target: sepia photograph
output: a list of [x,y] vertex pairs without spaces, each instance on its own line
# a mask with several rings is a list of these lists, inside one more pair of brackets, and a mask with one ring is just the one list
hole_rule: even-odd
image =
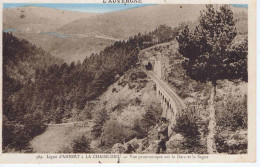
[[131,3],[104,3],[3,3],[2,16],[2,148],[2,154],[103,154],[113,155],[136,154],[159,154],[247,155],[249,142],[248,131],[249,114],[248,69],[248,33],[248,4],[147,4],[135,2]]

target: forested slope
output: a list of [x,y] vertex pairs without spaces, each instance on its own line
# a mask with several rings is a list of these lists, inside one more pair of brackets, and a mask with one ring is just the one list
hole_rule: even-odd
[[[139,50],[153,45],[171,40],[177,35],[178,29],[173,29],[166,26],[160,26],[154,31],[147,34],[139,34],[128,39],[130,40],[116,42],[112,45],[106,48],[99,54],[93,54],[82,62],[75,63],[73,62],[69,65],[60,61],[24,40],[19,40],[11,34],[4,33],[4,88],[4,114],[5,118],[4,125],[4,141],[3,148],[10,146],[16,148],[18,141],[14,140],[18,134],[22,137],[28,134],[23,130],[19,130],[22,134],[17,131],[17,127],[24,128],[27,124],[27,117],[31,116],[28,122],[36,123],[39,129],[32,127],[35,131],[30,137],[26,138],[26,142],[42,131],[45,123],[59,123],[68,121],[73,116],[72,112],[84,115],[82,119],[91,117],[89,110],[88,101],[96,99],[100,95],[113,83],[128,70],[134,66],[138,61],[138,56]],[[29,131],[32,128],[26,127]],[[6,129],[13,129],[12,132]]]
[[34,89],[29,86],[35,82],[36,75],[39,70],[47,68],[53,64],[61,64],[62,61],[58,59],[53,57],[41,49],[36,47],[28,42],[24,40],[20,40],[15,37],[11,34],[7,33],[3,33],[3,149],[15,147],[16,149],[20,149],[24,148],[29,140],[30,140],[36,135],[40,133],[44,130],[44,126],[41,113],[39,112],[39,108],[36,109],[35,105],[30,101],[30,97]]
[[[3,151],[10,151],[10,149],[23,150],[28,146],[30,140],[44,131],[47,124],[57,124],[71,121],[76,117],[80,120],[89,120],[93,118],[94,122],[94,126],[92,130],[92,135],[94,139],[102,139],[101,146],[103,150],[111,150],[111,147],[118,142],[123,142],[124,138],[118,133],[120,140],[110,141],[109,138],[112,130],[117,129],[122,122],[118,123],[111,121],[106,123],[106,113],[101,107],[93,111],[93,103],[100,100],[103,94],[108,90],[109,86],[117,82],[125,87],[127,83],[130,89],[136,87],[142,86],[144,80],[143,75],[140,71],[135,71],[140,54],[140,51],[156,56],[161,54],[168,58],[170,63],[167,75],[165,77],[170,85],[176,89],[180,96],[193,105],[200,104],[198,111],[207,112],[204,109],[207,104],[208,93],[207,85],[193,80],[186,76],[186,72],[182,66],[184,59],[178,52],[178,46],[174,40],[184,28],[184,24],[180,24],[179,27],[172,28],[165,25],[161,25],[153,31],[137,34],[124,41],[117,41],[112,45],[107,47],[98,54],[93,54],[82,62],[68,64],[63,62],[24,40],[19,40],[11,34],[3,33],[3,140]],[[229,96],[238,95],[240,91],[236,91],[236,86],[224,82],[219,84],[219,100],[216,104],[227,113],[226,117],[233,121],[234,124],[240,124],[236,130],[244,130],[247,124],[246,119],[241,117],[247,114],[246,105],[246,95],[238,96],[239,101],[229,101],[231,107],[239,105],[241,109],[234,110],[239,117],[232,115],[233,108],[228,108],[222,101]],[[186,125],[180,124],[185,121],[179,120],[180,126],[176,131],[185,135],[187,139],[191,138],[182,129],[189,129],[189,126],[194,126],[195,134],[204,135],[199,130],[198,126],[207,126],[207,114],[205,117],[198,116],[196,120],[190,120],[192,125]],[[134,137],[147,136],[149,129],[142,129],[143,125],[136,123],[136,127],[131,127],[131,132],[136,131],[133,136],[126,136],[128,141]],[[217,114],[217,123],[224,127],[229,122]],[[238,37],[247,38],[247,30],[238,28]],[[230,89],[228,96],[220,94],[222,90]],[[150,127],[154,127],[153,121],[158,121],[157,117],[148,123]],[[246,22],[247,18],[241,15],[242,25]],[[125,74],[129,74],[129,79],[124,80]],[[226,152],[225,148],[219,148],[220,152]],[[103,105],[110,107],[105,100]],[[117,108],[112,109],[116,111],[122,112]],[[121,107],[120,103],[113,107]],[[138,100],[133,103],[141,104]],[[220,137],[219,141],[223,142],[223,138]],[[166,44],[157,45],[166,42],[170,42]],[[139,83],[134,83],[137,78]],[[147,106],[147,110],[153,110]],[[221,147],[227,147],[223,143]],[[147,117],[152,116],[149,112]],[[233,124],[228,127],[232,129]],[[240,38],[234,38],[235,41]],[[120,78],[123,78],[121,83]],[[238,86],[240,82],[238,79]],[[224,129],[228,131],[231,129]]]

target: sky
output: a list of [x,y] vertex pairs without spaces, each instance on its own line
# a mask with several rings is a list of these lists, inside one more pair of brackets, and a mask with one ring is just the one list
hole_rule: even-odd
[[[34,6],[51,8],[65,10],[76,11],[94,13],[105,13],[118,11],[123,10],[140,7],[151,5],[153,4],[65,4],[47,3],[36,4],[30,3],[4,3],[3,6],[5,8],[11,8],[29,6]],[[236,7],[248,8],[248,5],[242,4],[231,5],[233,6]]]
[[12,8],[26,6],[32,6],[45,7],[57,9],[75,11],[85,12],[94,13],[105,13],[118,11],[123,10],[140,7],[146,6],[152,4],[64,4],[46,3],[37,4],[25,3],[4,3],[3,6],[5,8]]

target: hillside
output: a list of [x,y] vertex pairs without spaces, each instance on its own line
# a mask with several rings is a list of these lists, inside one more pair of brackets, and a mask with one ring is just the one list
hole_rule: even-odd
[[[4,98],[3,102],[4,118],[3,151],[10,151],[9,149],[21,150],[25,149],[32,137],[42,132],[45,128],[46,123],[61,123],[73,118],[73,112],[76,112],[76,115],[81,115],[82,119],[88,118],[88,101],[98,98],[118,77],[122,75],[136,63],[139,50],[136,47],[137,44],[132,39],[131,43],[122,42],[118,42],[106,48],[103,52],[98,55],[93,55],[87,58],[81,63],[61,64],[61,62],[39,48],[25,40],[20,40],[9,33],[3,33],[4,75]],[[21,141],[15,139],[19,137],[26,138]],[[28,134],[24,129],[25,128],[32,131]]]
[[[140,52],[139,57],[143,60],[152,58],[160,61],[169,62],[162,64],[162,79],[172,87],[185,102],[187,106],[187,111],[190,117],[196,118],[199,113],[199,119],[189,120],[190,121],[196,121],[200,128],[200,143],[197,148],[194,146],[192,151],[199,153],[204,153],[202,151],[205,144],[205,133],[207,133],[204,128],[208,126],[207,119],[208,121],[208,112],[207,107],[210,94],[210,85],[207,83],[203,83],[193,80],[187,76],[182,64],[184,60],[183,56],[178,53],[178,42],[174,40],[167,43],[159,44],[143,50]],[[248,83],[240,80],[233,82],[227,80],[223,80],[218,82],[218,85],[216,89],[216,109],[217,111],[216,120],[218,128],[217,137],[218,146],[217,147],[219,153],[227,152],[240,153],[246,153],[247,149],[247,105]],[[185,153],[186,146],[176,142],[183,139],[178,133],[169,140],[168,146],[172,148],[168,150],[168,153]],[[233,40],[233,46],[244,41],[247,37],[246,35],[239,35]],[[180,149],[176,151],[176,147],[172,147],[177,143]],[[191,147],[187,149],[191,152]],[[183,130],[186,127],[182,125]],[[185,116],[185,111],[182,112]],[[186,133],[180,133],[183,135]]]
[[33,32],[38,32],[53,31],[57,28],[75,20],[85,17],[89,17],[98,15],[93,13],[77,12],[63,10],[59,10],[50,8],[39,7],[29,6],[28,7],[24,7],[12,8],[3,9],[3,30],[8,29],[17,29],[17,31],[32,33]]
[[[194,21],[199,15],[199,11],[205,7],[203,5],[199,5],[195,7],[191,5],[184,5],[181,9],[179,5],[155,5],[153,6],[148,6],[121,11],[103,14],[96,17],[86,18],[80,19],[61,27],[58,31],[65,33],[74,33],[79,32],[84,33],[88,33],[96,31],[115,37],[120,38],[127,38],[135,34],[140,33],[148,32],[163,24],[166,24],[172,27],[178,26],[180,22],[184,22],[190,20]],[[192,13],[186,11],[193,11]]]
[[[43,134],[38,136],[31,141],[31,146],[35,153],[46,153],[69,152],[76,152],[73,149],[73,145],[76,139],[84,135],[91,140],[90,145],[91,149],[95,152],[99,151],[99,153],[108,153],[113,151],[112,148],[114,144],[121,143],[124,141],[128,141],[134,138],[143,138],[147,136],[144,126],[139,127],[140,125],[144,125],[144,117],[147,112],[151,112],[155,114],[154,116],[153,125],[148,125],[149,129],[153,127],[159,119],[161,111],[160,105],[156,98],[156,93],[154,89],[154,84],[139,68],[135,68],[128,71],[113,84],[100,96],[98,100],[89,102],[93,104],[91,111],[92,119],[87,119],[82,121],[80,117],[74,118],[75,124],[72,121],[71,124],[50,125],[48,129]],[[105,115],[105,122],[100,124],[98,119],[101,115]],[[98,138],[94,138],[96,133],[100,133]],[[120,126],[120,131],[117,130]],[[73,128],[73,133],[70,132]]]
[[[102,42],[102,47],[119,38],[99,31],[87,33],[76,32],[60,33],[55,32],[31,33],[23,32],[3,33],[3,152],[26,151],[30,152],[95,153],[155,153],[158,145],[158,129],[161,125],[162,108],[166,109],[167,104],[161,107],[160,102],[156,97],[156,86],[146,72],[140,65],[147,61],[146,70],[152,70],[157,69],[156,74],[178,94],[186,104],[186,108],[172,120],[176,124],[168,126],[173,135],[167,143],[167,153],[195,153],[199,154],[206,153],[205,142],[208,131],[210,117],[208,113],[211,84],[206,81],[196,81],[190,78],[183,65],[184,57],[179,52],[180,48],[175,36],[181,36],[180,30],[186,29],[183,24],[174,28],[162,24],[154,30],[146,33],[136,33],[127,40],[113,42],[113,44],[104,48],[100,53],[87,56],[86,50],[93,45],[94,49]],[[247,83],[239,78],[217,79],[215,102],[216,106],[216,123],[217,128],[216,139],[218,153],[247,153]],[[229,43],[226,56],[232,60],[228,65],[233,63],[233,57],[241,57],[243,74],[247,74],[247,29],[241,29],[236,37]],[[63,63],[60,59],[54,58],[51,54],[36,46],[41,46],[45,49],[63,58],[67,61],[72,61],[75,56],[80,53],[78,57],[86,56],[82,62]],[[236,22],[243,22],[238,28],[245,24],[248,18],[239,12]],[[16,39],[16,35],[21,39],[23,35],[34,41],[35,45],[25,40]],[[148,58],[156,62],[148,68]],[[149,7],[162,7],[158,5]],[[196,22],[189,24],[194,26]],[[186,8],[182,6],[180,10]],[[167,99],[163,96],[166,103]]]
[[[78,19],[92,17],[98,15],[94,13],[78,12],[63,10],[59,10],[50,8],[38,7],[28,6],[30,7],[21,7],[17,8],[3,9],[3,31],[12,31],[13,34],[20,39],[25,39],[48,52],[51,52],[55,57],[63,59],[65,62],[70,63],[73,61],[83,61],[84,58],[92,53],[97,53],[115,41],[101,38],[95,38],[95,36],[87,36],[63,35],[55,34],[57,28],[69,23]],[[48,33],[53,32],[55,33]]]
[[[148,33],[163,24],[165,24],[174,28],[183,22],[187,22],[193,28],[197,23],[197,18],[200,14],[200,10],[204,9],[205,5],[181,5],[153,5],[116,12],[102,14],[98,14],[81,12],[76,12],[40,7],[22,7],[3,10],[3,30],[8,31],[12,31],[13,34],[20,39],[25,39],[48,52],[51,52],[53,56],[63,59],[66,63],[77,62],[78,60],[82,61],[93,53],[98,53],[108,46],[113,44],[116,41],[126,39],[139,33]],[[248,33],[245,25],[247,25],[247,9],[232,7],[236,18],[238,32],[244,34]]]
[[[72,119],[68,120],[69,123],[50,125],[48,129],[42,134],[38,136],[31,141],[31,147],[34,152],[43,153],[50,151],[53,153],[62,152],[62,153],[71,152],[77,153],[77,150],[73,147],[79,138],[84,136],[88,139],[85,142],[89,144],[89,153],[128,153],[128,148],[130,144],[133,148],[132,153],[144,154],[147,153],[155,153],[157,146],[157,128],[158,130],[162,110],[160,102],[156,97],[155,87],[154,83],[140,68],[135,66],[127,71],[111,85],[95,100],[89,101],[86,108],[78,113],[72,111]],[[203,154],[206,152],[205,147],[205,138],[208,116],[205,108],[209,94],[207,84],[197,82],[192,80],[185,76],[185,72],[181,66],[182,58],[176,50],[177,44],[175,40],[166,43],[160,44],[141,50],[138,57],[145,59],[153,56],[158,58],[169,59],[169,64],[164,77],[170,86],[177,91],[180,97],[185,101],[188,106],[188,113],[195,111],[192,116],[196,118],[199,123],[199,133],[200,135],[198,143],[192,147],[188,146],[189,139],[185,138],[185,133],[175,130],[167,143],[167,153],[172,154],[184,154],[188,152]],[[237,117],[230,114],[231,112],[240,113],[243,118],[245,115],[245,104],[247,93],[247,83],[243,82],[233,83],[225,80],[219,82],[217,90],[217,104],[218,108],[217,122],[219,127],[223,129],[222,125],[225,124],[225,132],[218,134],[218,143],[219,141],[218,152],[225,153],[231,151],[246,153],[246,140],[247,134],[244,128],[240,127],[232,132],[232,124],[237,121]],[[91,113],[87,119],[82,119],[87,113]],[[233,111],[229,107],[241,106]],[[230,97],[236,97],[237,101],[232,100]],[[194,126],[192,121],[189,127]],[[240,151],[237,147],[242,148]],[[73,133],[69,132],[73,129]]]
[[60,59],[54,57],[49,53],[39,48],[25,40],[20,40],[11,34],[7,33],[3,33],[3,55],[4,73],[5,73],[11,78],[20,82],[24,84],[25,83],[29,80],[34,79],[36,71],[38,70],[45,69],[49,67],[54,64],[56,64],[60,65],[63,61]]
[[45,33],[14,33],[14,35],[20,39],[25,39],[48,52],[51,52],[53,56],[65,60],[63,61],[69,64],[74,61],[75,62],[81,61],[82,63],[85,58],[90,56],[93,52],[95,54],[106,48],[107,46],[112,45],[115,41],[113,40],[101,38],[97,38],[94,36],[80,36],[76,34],[74,35],[64,35],[68,37],[62,37]]
[[[40,113],[34,109],[24,109],[25,105],[31,105],[31,101],[27,98],[32,95],[33,89],[25,90],[29,84],[33,84],[35,80],[38,76],[38,71],[48,68],[54,64],[60,65],[63,61],[54,57],[48,53],[24,40],[20,40],[15,37],[11,34],[7,33],[3,33],[3,101],[3,151],[7,151],[11,148],[15,148],[20,151],[26,147],[28,141],[37,135],[44,131],[45,127]],[[27,92],[29,96],[25,96],[24,92]],[[28,99],[24,101],[23,99]]]
[[[68,33],[88,33],[96,31],[118,38],[127,38],[135,34],[148,32],[153,30],[159,26],[165,24],[171,27],[177,27],[180,23],[189,21],[193,22],[197,20],[201,10],[205,9],[205,5],[154,5],[152,6],[148,6],[122,11],[109,13],[96,16],[97,17],[84,18],[74,21],[58,29],[59,32]],[[247,12],[247,9],[242,8],[238,8],[232,7],[233,13]]]

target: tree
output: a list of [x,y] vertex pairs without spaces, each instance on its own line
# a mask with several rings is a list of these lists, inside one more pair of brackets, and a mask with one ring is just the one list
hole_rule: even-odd
[[75,139],[72,144],[73,153],[90,153],[91,151],[90,144],[90,140],[83,135],[83,136],[80,137]]
[[125,126],[122,124],[113,119],[111,119],[107,121],[104,126],[104,131],[103,131],[101,136],[101,140],[104,144],[104,146],[112,147],[114,144],[118,143],[122,143],[127,142],[132,139],[137,135],[136,132],[129,127]]
[[152,70],[152,65],[149,61],[147,65],[146,66],[147,71],[148,70]]
[[109,118],[108,119],[108,114],[106,110],[104,109],[103,109],[99,111],[98,112],[94,119],[94,124],[92,129],[91,132],[94,138],[96,138],[100,137],[101,133],[102,133],[102,129],[104,124]]
[[190,148],[198,146],[199,144],[200,134],[201,136],[199,129],[200,123],[201,121],[197,110],[193,110],[192,107],[193,106],[188,106],[181,114],[176,120],[176,124],[174,127],[174,131],[184,136],[186,140],[186,147],[188,147]]
[[156,114],[152,107],[150,106],[148,110],[143,116],[143,119],[141,120],[141,124],[143,124],[143,126],[146,130],[146,133],[148,133],[148,131],[151,126],[155,126],[157,122],[156,118]]
[[236,79],[241,79],[247,82],[247,42],[246,38],[240,45],[234,45],[233,41],[237,34],[233,17],[233,13],[231,10],[229,5],[220,6],[219,10],[214,9],[213,5],[206,5],[206,10],[202,11],[199,19],[199,25],[195,28],[194,32],[190,32],[187,25],[182,32],[177,38],[179,45],[179,53],[185,57],[185,60],[183,66],[188,76],[197,81],[208,82],[212,85],[209,102],[209,133],[207,139],[207,145],[208,153],[212,153],[216,152],[215,139],[214,139],[216,131],[215,110],[214,104],[216,92],[217,81],[225,79],[231,80]]

